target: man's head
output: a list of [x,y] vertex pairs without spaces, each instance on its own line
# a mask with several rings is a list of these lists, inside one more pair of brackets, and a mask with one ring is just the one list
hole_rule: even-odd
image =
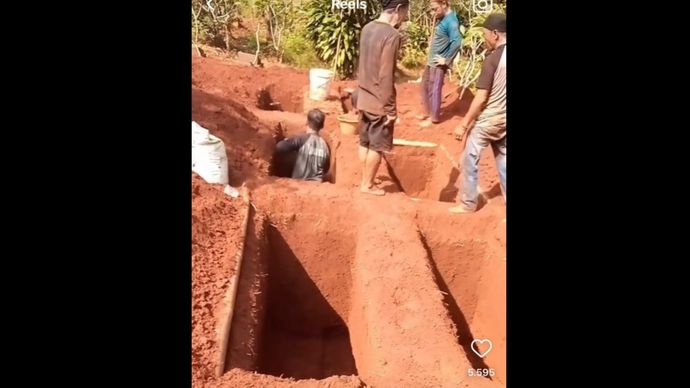
[[429,11],[434,18],[439,19],[443,18],[450,7],[449,0],[431,0],[429,7]]
[[399,29],[403,22],[409,20],[409,0],[382,0],[382,16],[386,16],[386,21],[388,21],[394,28]]
[[493,50],[500,44],[506,42],[506,15],[501,13],[496,13],[488,16],[483,23],[484,39],[488,47]]
[[319,132],[324,126],[325,116],[323,112],[318,109],[313,109],[308,112],[307,119],[307,132]]

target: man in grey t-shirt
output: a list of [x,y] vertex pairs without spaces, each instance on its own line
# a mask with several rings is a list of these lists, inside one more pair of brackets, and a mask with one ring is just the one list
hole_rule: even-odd
[[292,178],[305,180],[322,182],[330,166],[330,151],[326,141],[318,134],[324,125],[325,117],[324,113],[316,108],[308,112],[306,133],[301,135],[282,140],[276,145],[276,153],[286,153],[292,151],[298,150],[296,162],[292,174]]
[[478,165],[481,152],[488,146],[492,147],[499,175],[500,184],[504,198],[506,198],[506,109],[507,101],[506,68],[506,14],[491,14],[486,19],[483,25],[485,42],[491,51],[484,61],[477,85],[477,92],[466,115],[455,132],[457,139],[461,138],[465,131],[470,130],[463,156],[462,165],[462,183],[460,199],[460,205],[449,209],[453,213],[469,213],[477,210],[479,193],[477,189],[478,179]]

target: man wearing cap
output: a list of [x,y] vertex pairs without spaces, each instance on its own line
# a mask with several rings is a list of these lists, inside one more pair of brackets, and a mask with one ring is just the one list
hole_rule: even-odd
[[460,49],[462,42],[462,38],[460,34],[460,24],[458,16],[450,7],[449,0],[432,0],[429,7],[430,12],[437,22],[430,45],[430,51],[427,64],[422,77],[421,86],[421,94],[423,105],[424,113],[416,118],[424,120],[420,125],[425,127],[439,122],[442,98],[442,89],[447,70]]
[[456,138],[460,141],[465,131],[470,130],[462,158],[462,182],[459,205],[448,210],[453,213],[470,213],[477,210],[479,194],[477,188],[478,164],[481,152],[488,146],[492,147],[498,171],[501,189],[505,200],[506,196],[506,107],[507,103],[506,66],[506,14],[491,14],[486,19],[483,25],[485,43],[491,51],[485,59],[477,83],[477,92],[466,115],[464,116],[455,132]]
[[401,43],[401,37],[397,29],[408,19],[409,0],[382,0],[382,12],[378,19],[366,24],[361,32],[358,74],[358,87],[356,95],[356,109],[360,112],[359,145],[359,159],[363,166],[360,192],[376,195],[384,195],[385,191],[374,186],[373,180],[379,166],[383,152],[389,152],[393,145],[394,124],[397,118],[396,93],[394,83],[396,63]]

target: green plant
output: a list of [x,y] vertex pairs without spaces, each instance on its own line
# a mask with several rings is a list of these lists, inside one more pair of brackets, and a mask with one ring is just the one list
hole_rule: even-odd
[[302,27],[288,32],[283,41],[283,58],[284,62],[302,68],[318,67],[323,66],[323,64],[318,57],[311,41],[307,36],[307,32]]
[[257,10],[259,10],[257,6],[257,2],[261,0],[239,0],[239,5],[240,13],[243,18],[250,18],[255,19],[257,16]]
[[409,68],[415,68],[423,65],[426,63],[426,59],[428,46],[428,31],[424,27],[417,24],[409,23],[403,32],[402,61],[403,65]]
[[289,34],[294,26],[297,15],[297,7],[292,0],[252,0],[255,11],[254,17],[261,17],[266,30],[267,40],[271,43],[268,47],[270,52],[277,57],[281,63],[283,59],[284,45],[284,39],[285,35]]
[[[483,32],[482,25],[488,13],[473,13],[471,7],[471,2],[468,15],[472,15],[467,26],[461,26],[461,33],[463,36],[463,40],[460,57],[453,67],[453,78],[459,83],[460,89],[460,100],[467,89],[472,89],[481,72],[481,67],[485,58],[486,50],[484,44]],[[505,1],[501,2],[494,0],[494,12],[505,12]]]
[[372,1],[368,2],[366,10],[354,9],[333,10],[331,0],[310,0],[306,6],[308,19],[307,24],[308,37],[314,43],[314,47],[319,58],[330,65],[339,76],[352,76],[356,70],[360,33],[363,26],[375,18],[378,13],[378,4]]
[[401,64],[408,68],[417,68],[425,65],[427,60],[427,55],[429,39],[433,22],[428,10],[430,0],[415,1],[410,3],[410,20],[404,26],[401,32],[403,38],[402,55]]
[[412,47],[406,46],[402,48],[402,53],[400,62],[405,68],[410,69],[417,69],[420,67],[425,65],[427,58],[427,54],[423,51],[414,48]]

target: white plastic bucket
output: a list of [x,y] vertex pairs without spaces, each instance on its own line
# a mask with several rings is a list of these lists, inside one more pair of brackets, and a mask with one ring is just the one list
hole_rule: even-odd
[[310,87],[309,98],[313,100],[322,101],[326,100],[330,89],[330,84],[335,74],[331,71],[326,69],[310,69]]
[[223,141],[212,135],[204,128],[192,121],[192,171],[200,175],[206,182],[214,184],[228,184],[228,162],[225,147]]

